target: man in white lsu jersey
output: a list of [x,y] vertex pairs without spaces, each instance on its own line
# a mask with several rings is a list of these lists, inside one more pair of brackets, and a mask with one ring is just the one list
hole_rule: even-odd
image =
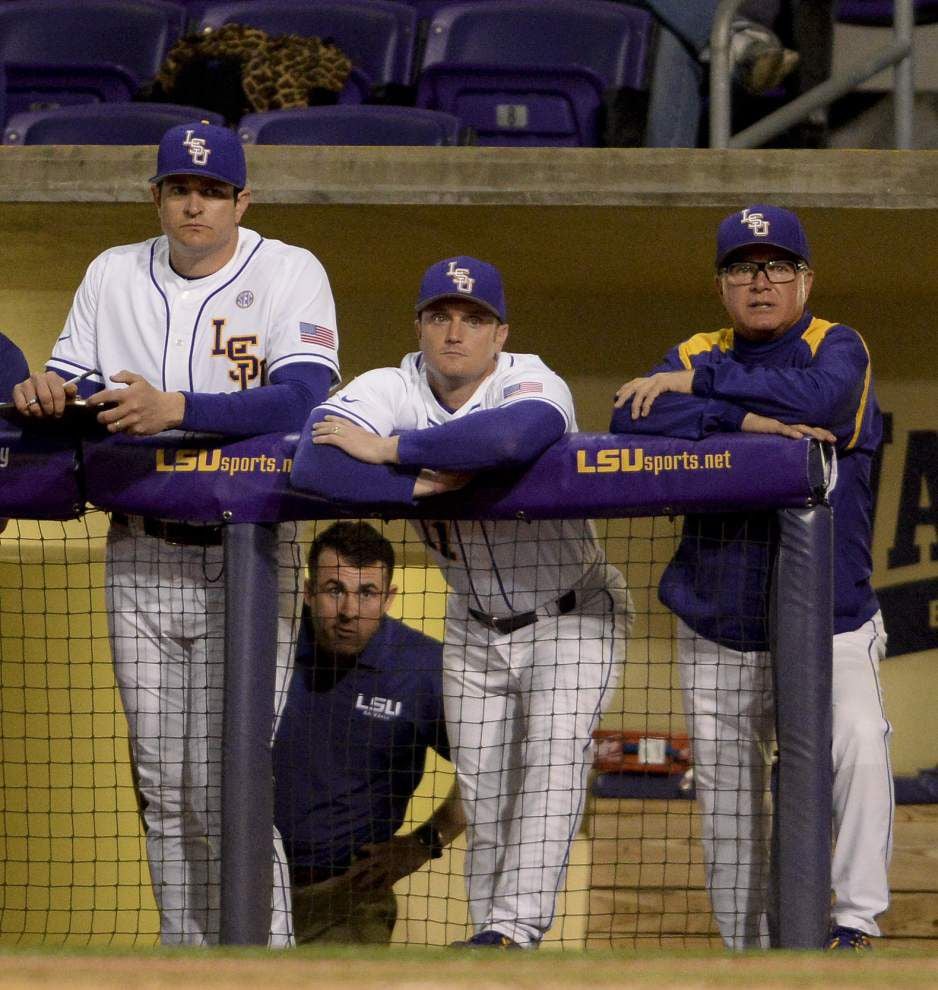
[[[468,821],[467,887],[474,934],[460,946],[501,948],[536,947],[552,923],[557,891],[562,887],[571,842],[580,822],[594,726],[624,660],[629,598],[621,575],[605,561],[587,521],[493,522],[423,520],[417,525],[449,581],[444,656],[444,703],[450,741]],[[536,356],[502,351],[509,330],[501,278],[494,266],[462,255],[432,265],[424,276],[416,308],[418,352],[407,355],[399,367],[368,371],[316,409],[312,417],[312,470],[297,483],[342,502],[413,504],[413,499],[460,487],[477,471],[526,465],[575,425],[570,389]]]
[[[296,430],[339,378],[335,308],[326,272],[310,252],[267,238],[238,225],[250,202],[243,149],[233,131],[196,122],[171,128],[162,138],[151,188],[164,236],[107,250],[90,264],[45,371],[31,376],[14,388],[18,410],[30,416],[58,416],[77,393],[102,409],[97,418],[110,431],[142,436],[173,428],[233,435]],[[127,718],[147,830],[147,848],[164,944],[217,942],[219,933],[220,772],[224,627],[224,587],[220,528],[114,514],[107,541],[107,599],[115,672]],[[301,561],[288,524],[281,527],[281,580],[277,696],[281,701],[295,639]],[[290,941],[288,889],[276,855],[272,945]],[[65,380],[86,375],[79,387]]]

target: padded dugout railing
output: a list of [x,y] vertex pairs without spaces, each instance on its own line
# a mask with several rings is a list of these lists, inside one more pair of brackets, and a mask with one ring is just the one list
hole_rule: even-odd
[[[825,449],[814,441],[745,434],[717,435],[701,441],[594,434],[569,434],[518,475],[472,486],[472,494],[437,497],[408,512],[355,509],[353,513],[298,491],[289,483],[295,457],[301,465],[305,451],[298,435],[270,435],[235,440],[172,432],[143,440],[106,434],[87,411],[76,405],[61,422],[21,426],[15,412],[0,420],[0,516],[44,520],[77,518],[88,505],[119,512],[225,525],[226,623],[225,711],[238,711],[238,719],[225,718],[223,736],[222,943],[266,945],[270,918],[270,826],[272,820],[270,714],[273,705],[276,599],[275,523],[290,519],[330,519],[340,515],[450,519],[620,518],[714,511],[777,510],[780,533],[771,609],[786,620],[772,623],[779,767],[773,838],[773,887],[777,901],[771,944],[785,948],[817,948],[828,929],[830,890],[831,757],[832,519],[825,497],[830,467]],[[235,605],[250,600],[252,609]]]

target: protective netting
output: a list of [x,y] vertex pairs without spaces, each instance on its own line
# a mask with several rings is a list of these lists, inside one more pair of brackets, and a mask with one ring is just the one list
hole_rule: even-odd
[[[658,601],[658,582],[680,539],[681,520],[660,518],[524,524],[517,546],[495,546],[485,525],[370,521],[394,549],[393,597],[342,571],[339,590],[302,569],[312,540],[331,529],[331,520],[282,526],[280,615],[275,812],[284,841],[276,879],[293,874],[296,931],[305,938],[444,945],[472,934],[471,919],[495,916],[507,932],[516,921],[546,930],[545,943],[571,948],[719,944],[705,883],[702,822],[693,798],[692,741],[683,712],[700,665],[691,662],[682,701],[679,655],[694,657],[668,609]],[[73,523],[9,522],[0,551],[2,694],[0,855],[3,944],[149,944],[217,939],[223,607],[223,551],[218,545],[174,546],[132,518],[115,526],[107,549],[108,516],[94,512]],[[508,632],[452,617],[462,609],[497,615],[505,585],[454,590],[445,655],[446,581],[426,544],[428,531],[437,553],[500,553],[504,581],[551,540],[565,540],[555,572],[543,566],[534,584],[551,602],[533,621]],[[766,833],[760,761],[756,779],[738,780],[717,814],[738,866]],[[440,837],[424,827],[422,848],[398,841],[437,816],[455,782],[452,759],[460,764],[466,831],[435,856]],[[565,558],[590,559],[589,578],[571,589]],[[330,629],[323,602],[330,602],[338,651],[313,647]],[[344,660],[362,629],[374,633],[357,662]],[[109,630],[109,601],[124,701],[117,686]],[[752,685],[725,685],[735,711]],[[395,871],[402,875],[390,894],[383,884]],[[753,878],[736,875],[733,896]],[[610,570],[595,555],[592,532]],[[136,728],[131,748],[126,710]],[[736,761],[728,749],[715,759]]]

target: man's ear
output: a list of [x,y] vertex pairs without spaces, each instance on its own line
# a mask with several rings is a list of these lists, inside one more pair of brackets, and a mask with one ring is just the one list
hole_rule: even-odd
[[495,335],[496,355],[500,353],[503,348],[509,333],[509,324],[505,323],[500,323],[496,329]]
[[150,186],[151,197],[155,205],[159,208],[161,204],[161,187],[159,184],[151,183]]
[[251,203],[251,190],[245,187],[239,194],[235,206],[235,210],[236,222],[239,222]]
[[306,605],[311,607],[313,603],[314,592],[312,579],[307,579],[304,583],[304,602]]
[[415,320],[414,324],[415,328],[416,338],[418,346],[420,345],[422,336],[422,329],[421,320],[419,316]]
[[397,596],[398,590],[397,586],[392,584],[388,588],[383,608],[383,613],[387,614]]
[[802,273],[803,294],[802,305],[806,305],[813,287],[814,271],[810,269]]

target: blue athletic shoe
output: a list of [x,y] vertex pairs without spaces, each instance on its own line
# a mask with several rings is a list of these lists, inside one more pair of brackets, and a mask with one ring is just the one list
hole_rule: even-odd
[[511,950],[522,948],[519,944],[503,934],[494,930],[484,930],[465,940],[451,943],[449,947],[474,949],[478,948]]
[[842,926],[834,926],[831,930],[827,946],[827,950],[845,950],[860,953],[872,950],[872,944],[867,934],[860,930],[854,928]]

